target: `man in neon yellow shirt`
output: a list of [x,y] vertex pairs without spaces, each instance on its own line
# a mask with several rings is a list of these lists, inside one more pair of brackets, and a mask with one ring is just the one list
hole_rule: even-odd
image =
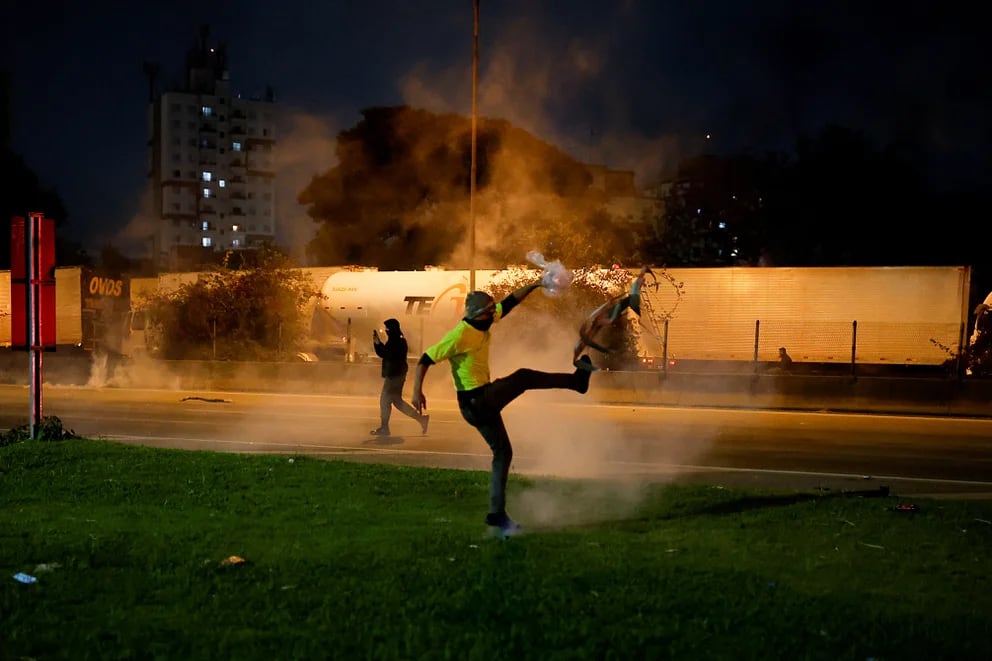
[[505,503],[506,484],[513,454],[512,446],[501,416],[502,409],[525,391],[537,389],[569,389],[582,393],[587,393],[592,367],[591,360],[585,354],[575,362],[576,370],[571,373],[548,373],[525,368],[519,369],[507,376],[491,381],[489,367],[490,327],[504,317],[527,296],[542,285],[537,283],[519,288],[497,304],[490,295],[480,291],[470,292],[466,297],[464,318],[438,342],[425,350],[416,367],[411,403],[419,413],[423,413],[427,403],[422,390],[425,376],[430,366],[445,359],[449,361],[459,408],[463,418],[480,432],[493,452],[491,475],[489,512],[485,523],[498,529],[504,537],[517,532],[520,527],[506,514]]

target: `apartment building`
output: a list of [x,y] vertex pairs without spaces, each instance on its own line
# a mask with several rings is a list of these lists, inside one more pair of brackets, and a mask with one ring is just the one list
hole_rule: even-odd
[[155,260],[162,269],[182,269],[210,260],[211,253],[250,249],[274,240],[276,227],[275,206],[275,173],[273,164],[275,105],[271,89],[258,96],[246,97],[232,91],[225,45],[210,46],[206,27],[187,54],[184,82],[159,93],[155,90],[156,66],[145,64],[149,80],[149,105],[148,178],[158,226],[152,240]]

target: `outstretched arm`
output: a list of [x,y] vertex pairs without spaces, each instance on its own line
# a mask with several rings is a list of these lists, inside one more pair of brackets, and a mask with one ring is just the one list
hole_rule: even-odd
[[504,317],[518,304],[522,301],[535,290],[541,287],[541,282],[540,281],[521,287],[514,291],[501,301],[502,311]]
[[422,413],[427,407],[426,399],[423,393],[423,382],[429,368],[435,362],[423,353],[415,368],[411,403],[418,413]]

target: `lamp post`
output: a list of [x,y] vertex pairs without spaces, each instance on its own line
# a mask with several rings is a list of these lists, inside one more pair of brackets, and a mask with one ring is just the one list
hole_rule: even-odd
[[480,0],[473,0],[474,10],[472,78],[471,140],[470,193],[470,278],[469,288],[471,292],[475,290],[476,245],[475,210],[475,201],[477,162],[477,102],[478,68],[479,11]]

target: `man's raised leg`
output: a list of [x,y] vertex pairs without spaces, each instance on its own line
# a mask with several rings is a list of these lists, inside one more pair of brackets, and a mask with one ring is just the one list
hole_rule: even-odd
[[507,376],[493,381],[487,389],[486,394],[487,404],[494,410],[501,410],[523,393],[530,390],[555,389],[573,390],[582,394],[587,393],[592,369],[591,361],[588,356],[583,356],[576,362],[583,365],[570,373],[553,373],[524,368],[519,369]]

